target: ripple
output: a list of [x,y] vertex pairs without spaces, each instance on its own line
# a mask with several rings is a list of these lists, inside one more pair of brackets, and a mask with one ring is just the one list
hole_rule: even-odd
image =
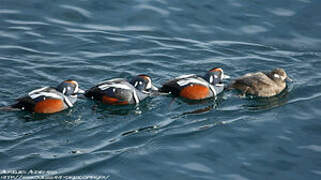
[[295,15],[295,12],[291,10],[287,9],[279,8],[275,8],[277,9],[270,10],[270,12],[278,16],[291,16]]
[[[112,179],[174,179],[178,177],[182,179],[259,179],[264,176],[276,179],[297,178],[298,172],[308,172],[300,179],[313,179],[319,172],[318,156],[321,151],[318,143],[319,131],[321,66],[320,39],[315,24],[320,25],[317,8],[320,3],[312,1],[308,4],[287,0],[281,3],[264,2],[265,11],[256,2],[231,0],[212,2],[208,0],[202,1],[118,1],[113,1],[86,1],[50,2],[6,1],[0,9],[0,42],[0,71],[3,75],[0,90],[0,104],[9,105],[14,98],[42,85],[56,85],[60,80],[69,78],[76,79],[82,88],[89,88],[101,80],[116,77],[128,78],[138,73],[146,73],[150,75],[157,86],[178,75],[194,73],[201,74],[213,66],[223,67],[226,73],[234,77],[250,72],[281,67],[286,69],[295,81],[286,97],[266,100],[250,99],[242,99],[229,92],[225,92],[215,101],[211,100],[202,104],[189,104],[184,101],[164,96],[152,98],[137,106],[123,107],[101,106],[85,98],[80,98],[72,109],[51,115],[39,116],[25,112],[0,112],[1,126],[0,140],[1,168],[53,169],[58,171],[57,175],[107,174]],[[314,18],[308,18],[312,13]]]
[[10,28],[8,29],[22,30],[29,31],[33,29],[31,27],[21,26],[12,26],[7,28]]
[[25,25],[43,25],[48,26],[49,24],[43,22],[37,21],[27,21],[13,20],[8,20],[10,19],[4,21],[12,24]]
[[311,172],[317,175],[321,176],[321,171],[319,170],[311,170]]
[[262,26],[254,25],[249,25],[247,26],[243,26],[241,29],[241,31],[245,32],[243,33],[252,34],[256,34],[268,31],[267,29]]
[[229,174],[227,175],[223,175],[224,179],[231,180],[249,180],[249,179],[242,176],[238,174]]
[[25,34],[32,36],[41,38],[44,37],[44,36],[39,33],[33,32],[25,32]]
[[78,24],[74,23],[64,20],[62,20],[54,18],[46,17],[45,19],[50,22],[53,23],[64,25],[67,25],[74,26]]
[[9,38],[12,39],[19,39],[19,36],[13,33],[9,33],[4,31],[0,31],[0,36],[3,37]]
[[21,13],[21,11],[8,9],[0,9],[0,14],[17,14]]
[[191,170],[195,171],[199,171],[203,173],[211,173],[213,172],[212,169],[211,169],[208,167],[199,163],[195,162],[190,162],[182,165],[183,167],[188,169]]
[[60,7],[61,7],[68,10],[72,10],[77,12],[83,16],[88,18],[92,17],[92,14],[88,11],[79,7],[68,5],[60,5]]
[[86,24],[82,26],[85,28],[97,30],[110,31],[119,31],[117,32],[122,31],[152,31],[153,29],[152,27],[144,26],[132,26],[118,27],[106,25],[90,24]]
[[305,149],[310,150],[316,152],[321,152],[321,145],[308,145],[306,146],[300,146],[297,148],[301,149]]
[[264,44],[252,43],[248,42],[234,41],[229,41],[215,40],[217,41],[212,41],[208,42],[208,44],[215,45],[228,46],[228,47],[232,46],[233,47],[235,45],[243,46],[248,47],[246,46],[253,47],[261,47],[268,50],[275,50],[277,49],[271,46],[268,46]]
[[56,52],[50,52],[40,51],[30,48],[20,46],[6,45],[0,45],[0,49],[16,50],[22,50],[26,52],[38,54],[56,55],[58,55],[58,53]]
[[149,10],[159,14],[163,16],[167,16],[171,13],[169,11],[159,8],[149,5],[145,4],[142,4],[135,7],[136,8],[142,10]]
[[289,101],[289,103],[293,103],[302,102],[306,101],[307,102],[311,100],[317,99],[317,98],[321,97],[321,93],[315,93],[317,94],[312,94],[309,96],[302,97],[298,97]]

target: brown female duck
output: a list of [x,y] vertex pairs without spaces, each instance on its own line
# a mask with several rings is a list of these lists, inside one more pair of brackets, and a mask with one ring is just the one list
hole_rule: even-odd
[[274,69],[270,72],[263,72],[249,73],[242,76],[236,79],[230,84],[229,85],[227,89],[236,89],[240,91],[245,95],[245,94],[252,95],[260,97],[269,97],[274,96],[278,94],[283,91],[286,87],[286,80],[292,81],[287,75],[287,74],[284,69],[280,68],[275,68],[277,69]]

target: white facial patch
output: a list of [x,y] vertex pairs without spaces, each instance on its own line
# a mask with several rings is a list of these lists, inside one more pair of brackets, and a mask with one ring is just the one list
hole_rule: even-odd
[[146,89],[151,89],[152,87],[151,81],[150,80],[147,84]]
[[[209,82],[212,83],[213,83],[213,76],[210,76]],[[215,78],[218,76],[214,75]]]
[[277,74],[272,75],[277,78],[282,78]]

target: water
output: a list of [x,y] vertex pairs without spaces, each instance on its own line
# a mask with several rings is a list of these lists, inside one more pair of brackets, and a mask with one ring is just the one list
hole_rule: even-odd
[[84,90],[103,80],[116,77],[129,77],[142,73],[149,74],[157,86],[178,75],[204,72],[216,66],[222,67],[228,75],[236,77],[246,73],[283,67],[294,81],[283,95],[269,99],[240,99],[231,92],[224,93],[215,101],[211,100],[200,104],[188,104],[180,100],[172,101],[171,97],[157,97],[146,101],[138,106],[122,107],[95,106],[94,102],[81,98],[73,109],[52,115],[36,115],[25,112],[0,112],[0,175],[8,175],[2,170],[41,170],[50,172],[38,174],[68,176],[104,176],[109,179],[231,179],[235,180],[256,179],[321,179],[321,124],[320,120],[321,80],[321,35],[320,30],[321,24],[320,1],[305,0],[263,1],[240,1],[236,0],[220,1],[171,1],[162,0],[110,1],[39,1],[1,0],[0,5],[0,97],[0,105],[9,105],[18,97],[36,88],[47,85],[55,86],[64,79],[76,79]]

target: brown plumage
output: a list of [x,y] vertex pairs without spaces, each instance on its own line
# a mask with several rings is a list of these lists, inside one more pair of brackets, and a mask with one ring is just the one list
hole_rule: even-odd
[[228,87],[228,89],[236,89],[240,91],[245,95],[246,94],[262,97],[269,97],[274,96],[278,94],[283,91],[286,87],[286,80],[291,80],[287,75],[284,69],[280,68],[276,68],[270,72],[263,72],[249,73],[242,76],[234,80]]

